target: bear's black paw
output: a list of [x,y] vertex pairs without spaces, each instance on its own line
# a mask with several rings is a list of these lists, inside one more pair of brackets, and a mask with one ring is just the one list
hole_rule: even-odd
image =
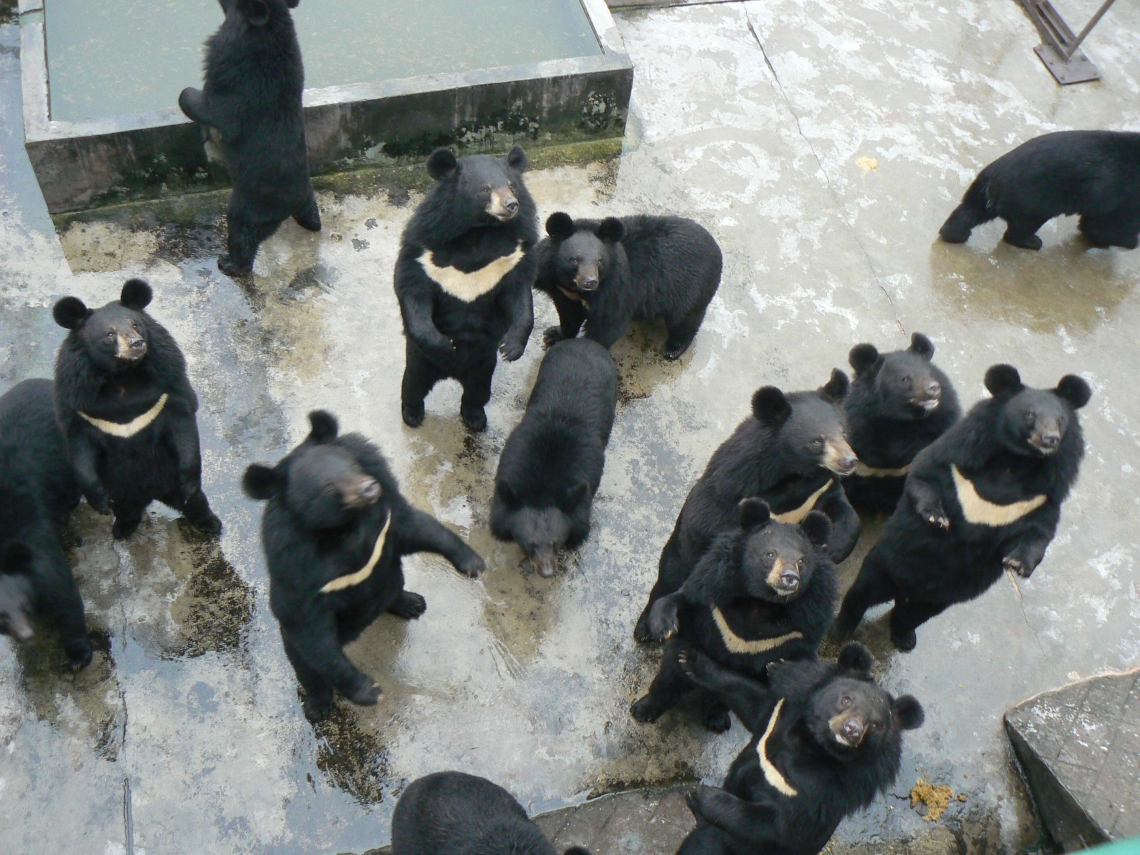
[[93,659],[93,652],[90,646],[84,648],[67,651],[68,663],[71,670],[75,672],[81,671],[89,665]]
[[544,331],[543,336],[543,340],[544,346],[548,348],[565,339],[559,326],[551,326]]
[[1026,236],[1012,235],[1008,230],[1003,237],[1003,240],[1013,246],[1029,250],[1038,251],[1042,248],[1043,244],[1042,239],[1035,234]]
[[113,514],[113,509],[107,494],[103,494],[98,496],[88,496],[87,501],[90,507],[98,514],[104,516],[109,516]]
[[370,706],[377,705],[383,697],[381,688],[378,683],[364,683],[351,693],[346,695],[347,699],[355,704],[363,706]]
[[401,618],[410,620],[418,618],[425,613],[427,606],[426,599],[420,594],[409,591],[403,591],[394,605],[389,609],[390,613]]
[[724,793],[717,788],[702,785],[686,794],[685,799],[690,810],[697,819],[707,821],[706,817],[714,810],[716,801]]
[[477,433],[484,431],[487,426],[487,418],[483,406],[477,407],[461,407],[461,419],[470,431]]
[[425,417],[425,408],[422,402],[417,405],[409,404],[402,405],[402,417],[405,424],[410,427],[417,428],[422,425]]
[[712,732],[717,734],[724,733],[730,730],[732,725],[731,718],[728,711],[723,709],[707,710],[703,717],[703,723],[706,728]]
[[211,512],[207,517],[191,522],[194,526],[204,533],[209,535],[216,536],[220,535],[223,529],[222,523],[219,517],[215,514]]
[[486,571],[486,562],[477,554],[474,553],[462,559],[456,566],[457,570],[461,573],[471,578],[477,578]]
[[649,614],[648,609],[639,619],[634,630],[634,639],[639,643],[645,643],[654,641],[650,628]]
[[631,716],[636,720],[643,723],[653,723],[663,714],[664,710],[657,704],[653,702],[648,694],[632,704],[630,708]]
[[332,693],[308,694],[303,702],[303,712],[307,720],[311,723],[317,723],[328,717],[333,708],[334,702]]
[[504,360],[511,362],[518,360],[523,354],[527,343],[525,339],[523,341],[517,342],[505,340],[500,344],[499,351]]
[[658,641],[667,640],[675,634],[678,628],[678,612],[676,598],[666,597],[657,601],[650,610],[647,625],[648,639]]
[[667,342],[663,352],[664,357],[669,360],[678,360],[687,350],[690,344],[677,344]]
[[221,272],[231,277],[247,275],[252,273],[252,263],[240,265],[233,261],[227,254],[218,258],[218,267]]
[[892,630],[891,635],[891,641],[898,650],[902,652],[909,652],[915,649],[917,642],[917,636],[914,630],[905,633],[896,632]]

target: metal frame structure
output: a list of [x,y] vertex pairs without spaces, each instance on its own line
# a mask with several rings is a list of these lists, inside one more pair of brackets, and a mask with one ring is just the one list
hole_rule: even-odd
[[1049,0],[1019,0],[1040,32],[1045,43],[1036,47],[1034,51],[1060,84],[1065,85],[1099,79],[1100,73],[1092,62],[1079,46],[1116,0],[1106,0],[1100,7],[1079,34],[1075,35]]

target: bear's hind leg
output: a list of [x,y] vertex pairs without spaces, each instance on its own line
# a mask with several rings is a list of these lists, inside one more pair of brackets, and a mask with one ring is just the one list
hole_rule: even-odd
[[714,733],[723,733],[728,731],[732,724],[728,705],[722,701],[717,694],[709,690],[703,688],[699,689],[701,694],[700,702],[702,711],[702,722],[707,729]]
[[646,695],[634,702],[631,706],[630,711],[633,718],[640,722],[647,723],[655,722],[661,715],[673,706],[678,699],[693,688],[693,684],[681,669],[677,661],[677,653],[681,645],[676,639],[667,644],[663,653],[659,670]]
[[132,535],[141,523],[143,515],[149,501],[141,503],[112,500],[115,519],[112,530],[113,539],[122,540]]
[[402,420],[410,427],[419,427],[423,422],[425,414],[424,399],[438,381],[443,378],[444,373],[424,356],[409,338],[406,342],[406,362],[401,387]]
[[918,601],[903,598],[896,601],[890,617],[890,631],[892,643],[902,652],[908,652],[914,649],[917,643],[916,628],[946,609],[949,604]]
[[1011,245],[1021,248],[1035,251],[1040,250],[1043,244],[1041,239],[1036,233],[1045,223],[1048,219],[1028,215],[1020,216],[1012,214],[1005,218],[1007,222],[1007,229],[1003,236],[1003,240]]
[[[207,497],[200,488],[188,499],[181,503],[181,510],[186,520],[204,533],[212,535],[219,535],[222,530],[222,524],[219,518],[214,514],[209,505]],[[165,502],[173,507],[179,507],[169,502]]]
[[294,212],[293,217],[296,222],[304,229],[314,232],[319,232],[322,226],[319,208],[314,195],[310,189],[309,196],[303,204]]
[[675,360],[681,357],[689,347],[697,334],[704,318],[705,309],[704,308],[692,313],[668,329],[668,334],[663,353],[667,359]]
[[290,642],[285,641],[284,645],[287,657],[304,692],[303,709],[304,714],[309,721],[314,723],[323,719],[331,712],[334,701],[334,684],[326,679],[307,663]]
[[476,363],[467,370],[463,379],[463,393],[461,399],[460,415],[465,425],[473,432],[480,432],[485,430],[487,423],[485,407],[491,397],[492,380],[497,358],[496,351],[491,351],[489,358],[481,355]]
[[218,259],[219,270],[230,277],[251,273],[254,259],[261,243],[275,232],[284,218],[270,220],[254,219],[237,193],[232,196],[227,214],[228,232],[228,254]]
[[1094,247],[1101,248],[1116,246],[1126,249],[1136,249],[1138,244],[1137,232],[1140,231],[1140,216],[1127,217],[1117,210],[1107,215],[1093,216],[1082,215],[1079,222],[1079,229]]
[[874,548],[864,561],[855,582],[844,597],[840,611],[834,622],[832,632],[837,639],[842,640],[849,639],[862,620],[866,611],[874,606],[895,599],[896,595],[894,588],[886,574],[875,549]]

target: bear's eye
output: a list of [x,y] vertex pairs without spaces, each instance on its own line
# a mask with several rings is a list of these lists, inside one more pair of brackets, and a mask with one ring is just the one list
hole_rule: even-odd
[[770,560],[774,560],[776,557],[776,553],[773,551],[769,551],[765,553],[765,557]]
[[105,334],[107,338],[113,338],[116,336],[115,335],[114,331],[109,331]]
[[797,564],[798,569],[802,570],[805,566],[805,560],[801,557],[802,558],[798,559]]
[[911,377],[908,375],[904,375],[902,378],[902,382],[906,385],[911,385]]
[[841,708],[846,708],[851,705],[852,699],[848,696],[842,696],[840,699],[839,704]]
[[581,266],[580,265],[580,261],[582,261],[578,258],[574,258],[572,259],[571,260],[571,264],[575,267]]
[[811,447],[815,449],[822,449],[825,443],[824,438],[822,437],[815,437],[811,442]]
[[481,193],[485,195],[489,195],[492,189],[490,185],[483,185],[483,186],[480,190]]
[[1034,414],[1031,412],[1027,412],[1024,416],[1024,420],[1026,424],[1031,424],[1034,422],[1035,418]]

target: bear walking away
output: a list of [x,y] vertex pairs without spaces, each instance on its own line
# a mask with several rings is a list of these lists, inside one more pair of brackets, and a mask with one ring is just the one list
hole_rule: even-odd
[[180,94],[179,105],[185,115],[197,123],[215,128],[221,137],[221,150],[233,188],[228,205],[228,253],[218,259],[219,270],[231,276],[250,273],[259,246],[290,216],[306,230],[319,231],[322,223],[310,179],[302,104],[304,81],[301,54],[289,8],[295,8],[300,0],[219,0],[226,19],[206,43],[205,77],[203,89],[186,88]]
[[360,706],[379,702],[381,687],[348,659],[342,649],[385,612],[407,620],[420,617],[427,608],[423,596],[404,589],[401,558],[415,552],[432,552],[446,557],[461,573],[475,578],[486,568],[482,559],[453,533],[426,514],[413,508],[399,493],[398,486],[379,450],[358,433],[339,437],[336,419],[325,411],[310,412],[311,433],[274,467],[252,464],[243,475],[243,488],[249,497],[267,501],[260,529],[270,577],[270,607],[280,626],[285,651],[305,692],[304,713],[313,722],[325,717],[331,709],[335,690]]
[[58,628],[70,666],[78,671],[92,660],[92,646],[86,626],[83,602],[60,542],[59,530],[81,498],[67,454],[67,446],[55,418],[52,383],[44,378],[23,381],[0,397],[0,633],[22,642],[34,635],[34,618]]
[[609,348],[625,334],[632,320],[662,319],[668,331],[663,355],[676,360],[686,351],[700,328],[707,306],[718,289],[722,267],[721,249],[710,233],[693,220],[670,216],[637,216],[576,221],[562,211],[549,216],[546,225],[548,236],[537,246],[538,272],[534,287],[553,299],[561,326],[548,328],[544,337],[546,344],[576,337],[584,324],[585,336]]
[[935,346],[925,335],[915,332],[908,349],[881,354],[869,343],[859,344],[850,351],[849,360],[855,374],[850,391],[844,402],[850,443],[859,460],[854,473],[842,482],[846,495],[856,509],[872,512],[890,512],[901,497],[906,473],[916,454],[940,436],[960,418],[960,409],[957,396],[947,376],[931,362]]
[[1085,405],[1092,393],[1086,381],[1074,375],[1064,376],[1053,391],[1024,387],[1015,367],[997,364],[987,371],[984,382],[992,397],[975,405],[964,419],[916,457],[905,482],[904,495],[845,598],[836,622],[836,635],[846,638],[855,630],[868,607],[894,600],[889,626],[893,643],[904,652],[915,648],[917,627],[953,604],[975,598],[989,588],[1007,569],[1027,578],[1040,563],[1059,523],[1061,506],[1077,476],[1085,447],[1076,411]]
[[536,208],[522,180],[528,161],[522,148],[515,145],[504,159],[480,155],[458,158],[449,150],[439,149],[428,158],[427,169],[435,182],[404,230],[394,278],[406,335],[406,364],[401,389],[402,415],[407,426],[418,427],[424,419],[424,398],[439,380],[452,377],[462,384],[461,417],[472,432],[486,429],[485,404],[490,400],[492,379],[499,353],[509,362],[522,356],[533,327],[532,285],[536,270],[533,248],[537,241]]
[[508,438],[500,457],[492,502],[490,525],[496,539],[518,542],[544,578],[554,575],[557,549],[578,547],[589,534],[592,501],[600,483],[618,395],[617,369],[606,348],[585,339],[562,342],[551,348],[544,357],[522,420]]
[[[697,688],[678,665],[678,651],[689,646],[737,673],[762,680],[771,661],[813,658],[831,621],[837,594],[834,563],[818,548],[828,542],[831,526],[826,514],[811,510],[798,526],[774,521],[764,500],[747,498],[740,505],[740,529],[719,535],[679,591],[657,600],[650,614],[649,630],[653,640],[671,639],[663,653],[660,668],[647,694],[632,705],[631,713],[638,721],[653,722],[682,696]],[[727,706],[715,695],[703,689],[701,701],[706,727],[719,733],[731,727]]]
[[[484,778],[458,772],[450,771],[430,774],[414,781],[401,794],[392,817],[392,855],[497,855],[502,852],[514,855],[555,855],[556,851],[536,824],[528,818],[525,810],[509,792]],[[563,855],[589,855],[588,850],[576,846],[566,849]]]
[[875,684],[871,676],[873,657],[861,644],[845,644],[836,663],[809,661],[772,663],[767,686],[736,674],[690,649],[678,653],[681,668],[697,683],[727,699],[733,711],[753,733],[753,738],[732,764],[721,788],[700,786],[686,798],[698,824],[681,845],[678,855],[818,855],[843,818],[868,805],[893,785],[900,771],[902,732],[920,727],[925,716],[919,701],[907,694],[896,698]]
[[74,296],[57,301],[52,312],[57,323],[70,331],[58,351],[55,369],[55,406],[79,487],[91,506],[99,513],[114,513],[113,537],[123,539],[135,531],[147,506],[155,499],[183,513],[187,520],[206,533],[219,534],[222,526],[201,488],[201,460],[196,414],[199,401],[187,377],[184,357],[170,333],[145,311],[153,296],[149,284],[133,278],[124,284],[120,299],[93,310]]
[[831,533],[824,552],[838,564],[853,550],[861,527],[858,515],[846,499],[838,477],[851,474],[858,462],[847,440],[843,401],[850,385],[847,376],[836,368],[827,384],[817,390],[786,394],[772,386],[761,387],[752,397],[752,413],[714,453],[704,473],[688,495],[660,558],[658,578],[633,633],[638,641],[649,641],[649,612],[656,600],[679,589],[717,535],[737,526],[739,502],[752,496],[766,500],[776,521],[798,524],[813,509],[826,513],[831,523]]
[[1039,250],[1043,243],[1036,233],[1047,220],[1060,215],[1080,215],[1079,229],[1094,246],[1136,249],[1140,232],[1140,133],[1101,131],[1067,131],[1041,135],[1019,146],[984,168],[967,190],[962,201],[939,230],[942,239],[953,244],[967,241],[973,228],[1001,216],[1007,223],[1004,241],[1021,248]]

